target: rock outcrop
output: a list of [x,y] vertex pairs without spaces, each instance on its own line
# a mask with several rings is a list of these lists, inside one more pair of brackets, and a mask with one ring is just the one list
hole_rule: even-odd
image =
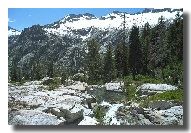
[[[102,99],[103,96],[108,97],[108,92],[116,93],[116,94],[120,93],[122,86],[123,88],[123,83],[108,83],[104,86],[89,86],[85,83],[81,82],[71,82],[72,84],[68,86],[60,86],[54,90],[48,91],[46,85],[42,85],[43,82],[48,80],[44,79],[40,81],[35,81],[27,82],[22,85],[18,85],[8,84],[9,94],[8,101],[9,99],[9,106],[8,115],[9,119],[8,123],[11,125],[183,125],[183,110],[182,103],[178,103],[171,101],[149,101],[147,108],[143,108],[140,103],[138,103],[131,101],[127,103],[121,103],[120,101],[114,102],[111,100],[106,101]],[[173,90],[177,88],[172,86],[166,85],[154,85],[149,84],[138,87],[141,92],[146,90],[150,92],[155,91],[156,93],[160,93],[169,90]],[[99,94],[101,94],[101,99],[100,99]],[[91,94],[96,94],[94,96]]]

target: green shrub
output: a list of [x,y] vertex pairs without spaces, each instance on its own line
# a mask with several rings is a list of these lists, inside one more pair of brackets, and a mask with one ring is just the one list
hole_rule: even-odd
[[170,100],[179,101],[183,101],[183,90],[182,89],[178,89],[176,90],[167,91],[165,92],[156,94],[148,98],[150,100]]
[[99,124],[103,123],[103,120],[105,115],[106,109],[105,111],[104,107],[100,106],[96,106],[94,110],[94,114],[96,119],[101,123]]
[[73,74],[72,80],[76,81],[87,82],[88,78],[88,76],[83,73],[78,73],[74,75]]
[[136,89],[136,85],[134,84],[129,85],[125,84],[125,88],[124,86],[126,93],[125,91],[127,98],[127,100],[130,101],[135,99]]
[[163,71],[164,75],[164,78],[165,82],[171,84],[179,86],[181,88],[183,88],[183,64],[181,63],[175,63],[177,64],[172,64],[165,67]]
[[42,82],[44,83],[41,84],[49,86],[46,88],[49,90],[53,90],[57,88],[58,88],[61,83],[61,79],[57,77],[54,78],[50,78]]
[[136,91],[137,87],[145,83],[154,83],[156,84],[161,83],[163,82],[159,79],[156,79],[148,76],[140,75],[136,75],[136,79],[134,81],[133,78],[130,74],[130,76],[126,76],[124,79],[124,91],[127,97],[127,100],[139,100],[138,93],[136,93]]
[[16,85],[20,86],[27,82],[31,81],[29,80],[22,80],[20,82],[14,81],[10,81],[10,83],[14,84],[12,85]]
[[146,107],[148,106],[146,105],[150,102],[148,101],[156,101],[163,100],[167,101],[171,100],[177,102],[182,102],[183,100],[183,90],[181,89],[176,89],[178,90],[173,90],[164,92],[162,93],[158,93],[152,96],[147,97],[147,99],[141,102],[141,106]]

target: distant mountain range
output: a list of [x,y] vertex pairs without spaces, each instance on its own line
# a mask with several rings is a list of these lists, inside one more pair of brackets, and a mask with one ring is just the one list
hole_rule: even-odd
[[82,68],[84,60],[84,56],[87,52],[87,41],[91,39],[91,38],[95,38],[101,46],[100,53],[104,53],[108,44],[112,44],[113,46],[121,40],[123,31],[123,27],[124,15],[125,17],[125,22],[126,32],[128,33],[133,25],[137,25],[141,28],[144,24],[148,22],[152,27],[158,23],[158,18],[162,16],[170,23],[175,19],[177,13],[183,14],[183,9],[176,9],[166,8],[164,9],[146,9],[142,12],[132,14],[115,11],[99,18],[93,15],[88,13],[82,14],[70,14],[64,17],[64,18],[53,23],[42,26],[38,25],[33,26],[25,29],[21,32],[8,26],[9,47],[9,65],[14,59],[20,67],[25,68],[24,70],[28,71],[31,66],[31,62],[37,60],[43,63],[49,61],[50,56],[53,60],[55,65],[60,66],[70,67],[70,69],[78,70]]

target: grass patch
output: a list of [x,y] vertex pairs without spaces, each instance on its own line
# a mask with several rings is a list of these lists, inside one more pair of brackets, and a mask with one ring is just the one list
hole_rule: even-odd
[[156,100],[170,100],[179,101],[183,101],[183,90],[181,89],[176,89],[178,90],[165,91],[167,92],[159,93],[149,97],[148,100],[153,100],[151,101]]
[[123,80],[124,80],[124,92],[127,97],[125,98],[129,101],[133,100],[134,102],[134,100],[138,101],[142,99],[139,98],[139,96],[136,92],[137,87],[145,83],[152,83],[156,84],[163,83],[163,81],[159,79],[157,79],[147,76],[140,75],[136,75],[136,77],[134,81],[133,78],[130,74],[130,76],[126,76]]
[[143,84],[144,83],[152,83],[156,84],[163,83],[163,80],[150,77],[149,76],[137,75],[135,79],[135,81],[138,81]]
[[162,100],[169,101],[171,100],[177,102],[182,102],[183,100],[183,93],[184,93],[182,89],[176,89],[178,90],[173,90],[164,92],[162,93],[158,93],[152,96],[147,97],[144,101],[141,102],[141,106],[143,107],[147,107],[149,102],[152,101],[158,101]]

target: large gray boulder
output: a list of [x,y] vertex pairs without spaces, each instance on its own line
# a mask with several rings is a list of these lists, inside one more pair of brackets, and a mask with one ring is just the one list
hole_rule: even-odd
[[61,125],[65,125],[76,124],[76,125],[84,118],[83,114],[83,110],[80,110],[74,113],[71,113],[71,111],[66,109],[61,108],[57,109],[59,108],[49,108],[43,111],[47,112],[45,113],[50,113],[55,116],[59,119],[62,119],[60,120],[64,119],[65,120],[61,123],[59,124]]
[[124,83],[125,82],[112,82],[110,83],[106,83],[105,86],[107,91],[111,91],[122,92],[123,91]]
[[140,86],[137,87],[137,90],[138,94],[143,95],[153,95],[157,93],[161,93],[167,91],[179,89],[176,87],[171,85],[163,84],[155,84],[147,83],[145,84],[144,84]]
[[69,110],[60,108],[60,110],[59,108],[60,112],[55,112],[59,115],[58,116],[63,118],[67,121],[63,122],[64,125],[68,125],[72,124],[76,125],[80,123],[79,122],[83,120],[84,116],[83,115],[83,110],[81,110],[75,113],[71,113]]
[[[9,117],[9,125],[57,125],[61,123],[62,121],[58,119],[57,118],[56,116],[49,114],[44,113],[36,110],[21,110],[17,112],[14,112],[14,116],[10,117],[12,118]],[[9,115],[11,115],[10,113]]]
[[174,106],[168,109],[162,110],[153,110],[153,109],[145,111],[144,116],[146,118],[155,125],[183,125],[183,107],[181,106]]
[[152,101],[148,103],[148,107],[154,109],[161,110],[165,110],[170,108],[175,105],[171,102],[169,101]]

